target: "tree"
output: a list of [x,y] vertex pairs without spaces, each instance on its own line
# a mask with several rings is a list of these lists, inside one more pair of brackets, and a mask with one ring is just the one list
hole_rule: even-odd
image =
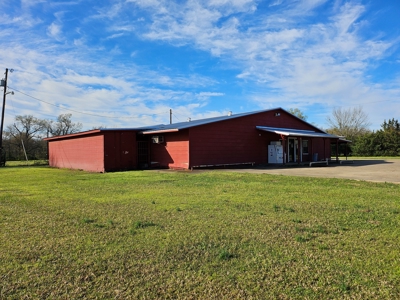
[[51,121],[47,121],[47,126],[48,133],[49,133],[53,136],[57,136],[69,134],[74,133],[81,131],[82,127],[82,124],[78,122],[79,123],[73,123],[71,119],[72,115],[73,114],[62,114],[57,117],[57,121],[55,122]]
[[380,143],[381,155],[396,156],[400,155],[400,126],[399,121],[393,118],[387,122],[384,119],[384,123],[381,126],[381,130],[377,131],[378,139],[377,139]]
[[106,125],[98,125],[100,126],[95,126],[91,128],[91,130],[104,129],[108,128],[107,127]]
[[297,108],[289,108],[288,112],[305,121],[306,121],[308,117],[299,109]]
[[358,137],[355,143],[353,143],[352,148],[351,147],[353,155],[362,156],[378,156],[381,154],[376,154],[380,152],[380,146],[377,139],[378,139],[378,135],[374,132],[369,132]]
[[357,140],[353,148],[355,155],[374,156],[400,156],[400,123],[393,118],[393,119],[386,121],[381,125],[381,129],[375,132],[365,134],[358,139]]
[[71,120],[72,114],[60,114],[55,122],[36,118],[31,115],[20,116],[16,116],[15,121],[13,124],[7,126],[4,132],[3,147],[5,149],[7,160],[24,160],[25,158],[24,147],[29,160],[30,159],[47,159],[47,142],[42,139],[45,137],[49,137],[50,133],[53,136],[74,133],[80,131],[82,127],[82,123],[73,123]]
[[46,152],[45,147],[46,143],[42,141],[42,135],[46,128],[46,122],[42,120],[36,118],[31,115],[27,115],[21,116],[20,115],[15,117],[15,122],[12,124],[7,126],[5,134],[6,139],[5,144],[5,148],[9,150],[9,155],[13,155],[13,159],[24,159],[25,154],[24,153],[25,151],[29,159],[37,159],[42,157]]
[[346,137],[347,139],[355,141],[358,137],[370,131],[369,130],[370,123],[368,119],[368,115],[363,111],[361,107],[350,109],[345,110],[340,108],[333,109],[332,116],[327,118],[327,121],[330,127],[326,132],[333,134]]

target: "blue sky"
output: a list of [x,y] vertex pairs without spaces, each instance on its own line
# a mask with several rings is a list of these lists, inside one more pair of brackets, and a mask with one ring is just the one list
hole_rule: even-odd
[[59,114],[72,113],[74,121],[81,122],[85,130],[100,126],[109,128],[141,126],[151,124],[169,123],[169,109],[173,109],[173,122],[224,115],[231,111],[237,113],[280,107],[285,109],[298,108],[308,116],[308,121],[327,129],[326,119],[335,107],[345,109],[362,106],[371,121],[371,129],[378,129],[385,119],[400,118],[400,2],[396,0],[374,1],[278,0],[264,1],[242,0],[109,0],[44,1],[36,0],[16,0],[3,2],[0,9],[0,71],[13,67],[14,72],[9,74],[8,86],[15,90],[15,95],[7,95],[5,124],[10,124],[16,115],[31,115],[43,119],[55,119]]

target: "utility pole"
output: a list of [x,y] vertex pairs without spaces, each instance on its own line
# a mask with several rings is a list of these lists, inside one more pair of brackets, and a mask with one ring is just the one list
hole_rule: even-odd
[[[3,99],[2,114],[0,130],[0,166],[5,166],[5,153],[3,149],[3,135],[4,117],[5,111],[6,95],[10,93],[9,91],[7,94],[7,89],[8,71],[9,71],[7,67],[5,73],[5,79],[3,80],[1,80],[1,86],[4,86]],[[10,69],[10,72],[13,72],[13,69]],[[12,92],[11,92],[12,94],[14,93]]]
[[170,124],[172,124],[172,109],[170,109]]

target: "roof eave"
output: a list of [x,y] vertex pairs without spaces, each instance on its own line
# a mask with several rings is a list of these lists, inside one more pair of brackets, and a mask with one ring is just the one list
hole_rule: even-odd
[[172,132],[177,132],[180,130],[175,128],[173,129],[158,130],[154,130],[144,131],[140,132],[140,133],[145,135],[152,134],[167,133]]
[[[309,131],[299,132],[299,130],[287,128],[273,128],[265,126],[256,126],[257,129],[260,130],[269,132],[289,137],[311,137],[322,138],[339,139],[339,136],[337,136],[321,132],[313,132]],[[295,132],[292,131],[297,131]]]
[[92,130],[83,132],[68,134],[66,135],[56,136],[45,138],[42,140],[49,141],[61,139],[69,138],[74,137],[88,135],[97,133],[101,132],[101,129],[94,129],[96,130]]

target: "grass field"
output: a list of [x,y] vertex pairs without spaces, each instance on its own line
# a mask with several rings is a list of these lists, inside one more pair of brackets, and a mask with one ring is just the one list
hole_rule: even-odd
[[0,169],[0,299],[400,299],[400,185],[384,183],[372,183],[346,180],[309,178],[218,172],[171,172],[141,171],[98,174],[36,166],[24,167],[8,167]]
[[48,165],[48,160],[30,160],[28,161],[7,161],[6,163],[6,167],[13,167],[30,166],[39,166]]

